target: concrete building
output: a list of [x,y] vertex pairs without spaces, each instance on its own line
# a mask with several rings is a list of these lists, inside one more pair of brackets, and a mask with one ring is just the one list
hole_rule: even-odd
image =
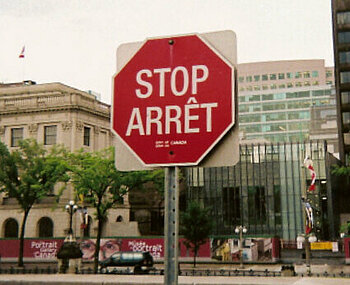
[[[11,151],[17,148],[19,139],[33,138],[48,148],[54,144],[64,144],[70,152],[82,148],[87,151],[96,151],[111,146],[113,141],[113,137],[110,131],[110,106],[97,100],[95,96],[60,83],[38,84],[30,80],[22,83],[8,84],[0,84],[0,140],[6,144]],[[25,237],[64,237],[68,231],[69,223],[68,214],[64,211],[64,207],[70,200],[74,200],[74,193],[70,184],[65,191],[54,211],[54,197],[48,197],[44,199],[31,210],[28,218]],[[121,235],[138,235],[137,222],[130,222],[130,206],[126,196],[124,204],[119,205],[110,211],[109,219],[103,231],[103,236]],[[14,198],[2,196],[0,202],[0,237],[13,237],[18,236],[18,228],[22,221],[22,214]],[[95,209],[87,208],[90,222],[86,236],[96,236],[97,226],[92,218]],[[73,230],[76,235],[80,236],[80,218],[78,213],[74,215]]]
[[[238,64],[239,108],[239,117],[240,131],[244,132],[244,139],[265,139],[271,142],[300,142],[311,139],[310,132],[312,129],[311,107],[326,107],[335,110],[335,94],[334,85],[333,68],[329,67],[325,67],[324,60],[295,60],[291,61],[279,61],[248,63]],[[336,153],[338,150],[338,142],[332,147]],[[337,130],[327,130],[334,132],[331,136],[337,135]]]
[[337,104],[338,126],[340,149],[340,157],[343,163],[349,164],[350,161],[349,157],[350,149],[350,2],[346,0],[332,0],[333,37],[335,72],[335,79],[337,94]]

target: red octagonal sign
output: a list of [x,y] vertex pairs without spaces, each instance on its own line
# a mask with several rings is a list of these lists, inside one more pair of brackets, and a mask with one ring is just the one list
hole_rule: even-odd
[[114,90],[112,124],[113,129],[120,138],[146,166],[197,165],[234,124],[234,70],[230,63],[222,57],[202,39],[197,35],[188,35],[169,38],[147,40],[130,60],[119,72],[114,79]]

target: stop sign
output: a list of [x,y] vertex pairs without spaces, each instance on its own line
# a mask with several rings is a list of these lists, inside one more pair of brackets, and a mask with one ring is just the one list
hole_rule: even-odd
[[147,40],[124,67],[114,76],[114,87],[112,125],[114,131],[125,144],[139,159],[145,166],[197,165],[218,142],[233,126],[235,122],[234,107],[234,70],[230,63],[226,60],[197,35],[188,35],[169,38],[153,39]]

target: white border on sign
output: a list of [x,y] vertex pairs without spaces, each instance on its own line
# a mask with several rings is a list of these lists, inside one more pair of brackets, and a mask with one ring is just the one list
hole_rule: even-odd
[[[235,93],[236,86],[235,85],[235,75],[236,71],[232,63],[229,61],[220,53],[206,40],[198,33],[191,33],[189,34],[177,35],[160,37],[156,37],[148,38],[142,42],[139,42],[140,46],[124,64],[112,77],[112,94],[111,129],[113,134],[116,135],[123,144],[139,161],[143,166],[151,168],[154,167],[184,166],[195,166],[199,164],[219,142],[228,132],[235,124]],[[232,88],[231,93],[231,112],[232,112],[231,116],[232,120],[230,124],[221,134],[207,149],[198,159],[196,162],[168,163],[152,164],[148,164],[143,161],[138,155],[123,139],[113,128],[114,122],[114,106],[115,102],[114,89],[114,79],[134,57],[140,50],[144,46],[147,41],[157,39],[167,39],[183,37],[188,36],[192,36],[196,36],[212,51],[225,63],[231,68],[231,84]],[[134,44],[137,45],[137,43]]]

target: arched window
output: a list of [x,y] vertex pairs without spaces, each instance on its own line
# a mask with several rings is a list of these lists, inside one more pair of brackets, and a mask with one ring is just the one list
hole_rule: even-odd
[[18,238],[18,224],[16,220],[12,218],[8,218],[4,223],[4,237],[7,238]]
[[116,220],[116,222],[123,222],[123,217],[120,215],[119,215]]
[[53,223],[51,219],[47,217],[42,217],[38,222],[38,237],[53,237]]

